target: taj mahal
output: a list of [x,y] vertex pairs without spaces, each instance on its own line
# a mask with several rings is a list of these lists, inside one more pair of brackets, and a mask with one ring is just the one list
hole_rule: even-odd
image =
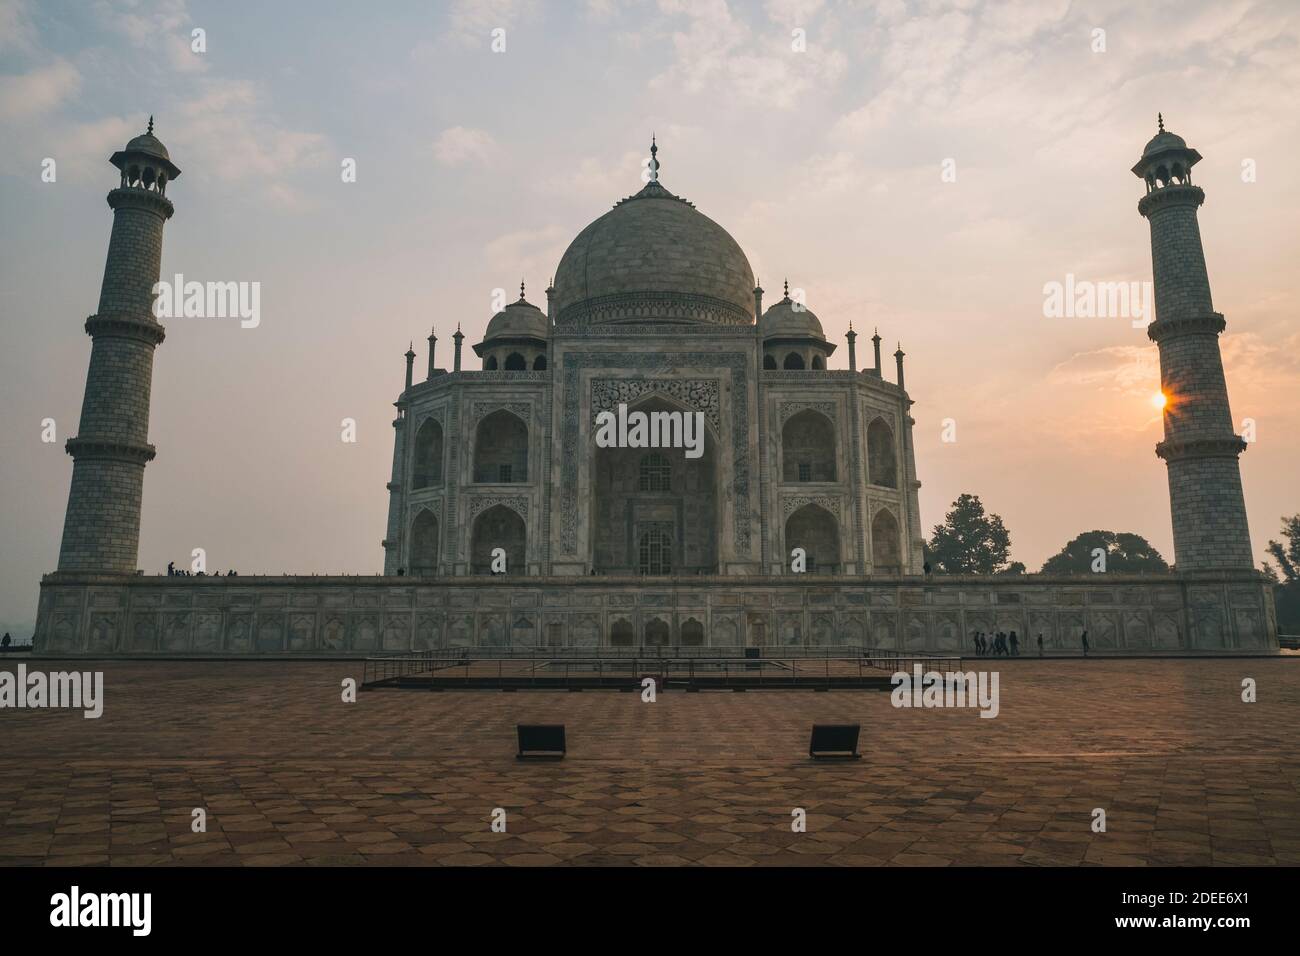
[[[1147,332],[1160,350],[1165,437],[1155,450],[1168,472],[1177,569],[1167,576],[930,576],[923,566],[923,530],[913,438],[913,399],[905,385],[902,345],[886,358],[878,331],[861,362],[851,324],[845,339],[847,369],[827,367],[837,348],[798,289],[767,294],[740,246],[724,228],[664,185],[654,142],[642,186],[583,228],[567,247],[542,298],[526,286],[492,317],[469,365],[459,325],[452,337],[450,367],[441,367],[434,333],[417,381],[415,351],[409,348],[395,411],[382,575],[161,578],[136,569],[144,470],[156,453],[147,436],[153,358],[165,332],[151,311],[165,224],[175,211],[166,189],[181,173],[151,127],[110,158],[121,178],[108,197],[114,218],[99,307],[84,325],[93,342],[79,433],[66,444],[74,466],[58,569],[43,578],[36,636],[38,651],[54,655],[229,656],[350,656],[447,648],[668,648],[861,647],[954,653],[974,630],[1042,634],[1049,650],[1075,647],[1084,629],[1098,652],[1266,652],[1278,647],[1271,588],[1254,567],[1237,457],[1246,447],[1233,430],[1218,341],[1226,320],[1213,309],[1196,214],[1205,193],[1190,181],[1199,153],[1161,125],[1132,170],[1146,188],[1137,210],[1150,224],[1156,316]],[[598,421],[637,414],[652,422],[690,420],[702,424],[698,448],[675,441],[597,442]]]

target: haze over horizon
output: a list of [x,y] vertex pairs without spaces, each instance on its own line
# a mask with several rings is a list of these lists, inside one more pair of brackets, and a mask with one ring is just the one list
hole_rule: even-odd
[[[462,325],[470,370],[498,289],[512,300],[522,277],[537,304],[569,240],[616,201],[637,191],[652,131],[658,137],[661,182],[733,234],[774,303],[788,278],[838,345],[830,367],[846,368],[848,324],[858,332],[858,366],[870,365],[872,328],[880,328],[890,381],[896,342],[905,350],[926,535],[963,491],[976,494],[1008,524],[1014,558],[1034,570],[1076,534],[1096,528],[1141,534],[1173,562],[1165,466],[1152,451],[1161,436],[1156,348],[1129,318],[1045,317],[1043,287],[1052,282],[1147,282],[1152,277],[1148,227],[1135,208],[1144,188],[1129,170],[1156,129],[1156,112],[1205,157],[1192,174],[1207,196],[1199,216],[1215,307],[1228,321],[1221,343],[1234,421],[1255,420],[1258,438],[1240,459],[1253,546],[1260,561],[1283,516],[1300,512],[1300,336],[1292,316],[1300,287],[1300,193],[1290,166],[1300,149],[1300,8],[1284,2],[1066,3],[623,2],[545,3],[528,0],[295,8],[166,0],[58,7],[0,0],[0,126],[9,155],[0,170],[3,428],[0,433],[0,629],[29,636],[42,574],[55,569],[72,466],[62,444],[76,433],[90,346],[81,324],[96,308],[112,217],[103,197],[118,181],[107,157],[154,120],[183,176],[167,189],[177,211],[165,230],[162,278],[261,282],[261,324],[246,330],[237,319],[171,319],[154,363],[150,439],[159,452],[146,471],[139,566],[152,574],[204,547],[210,568],[272,573],[380,570],[394,417],[410,340],[422,371],[429,328],[437,328],[440,366],[451,367],[451,334]],[[341,419],[358,421],[358,443],[339,441]],[[45,418],[56,421],[57,441],[40,441]],[[205,30],[206,52],[192,52],[192,29]],[[505,29],[506,51],[492,52],[492,30]],[[57,161],[57,181],[42,181],[44,159]],[[356,183],[339,176],[344,160],[356,160]],[[793,30],[806,31],[806,51],[792,50]]]

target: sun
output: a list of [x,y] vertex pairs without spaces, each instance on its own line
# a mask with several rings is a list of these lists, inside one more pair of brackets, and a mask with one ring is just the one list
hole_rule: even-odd
[[1157,392],[1151,396],[1151,404],[1157,409],[1163,409],[1166,407],[1168,400],[1166,395],[1162,392]]

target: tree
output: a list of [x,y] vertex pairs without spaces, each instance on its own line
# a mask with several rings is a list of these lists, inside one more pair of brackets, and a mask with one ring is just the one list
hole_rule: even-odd
[[1094,530],[1080,534],[1065,545],[1062,550],[1048,559],[1041,569],[1041,573],[1062,574],[1093,573],[1095,558],[1093,552],[1098,548],[1105,552],[1104,570],[1108,572],[1142,572],[1167,573],[1170,567],[1155,548],[1141,535],[1100,530]]
[[945,517],[944,523],[936,526],[926,549],[929,561],[937,571],[950,574],[983,574],[1024,572],[1023,564],[1017,562],[1009,567],[1010,536],[1000,517],[995,514],[987,514],[978,496],[964,493],[958,497]]
[[1282,520],[1282,535],[1287,544],[1270,539],[1266,549],[1278,564],[1277,570],[1265,561],[1263,571],[1275,584],[1275,603],[1279,633],[1292,634],[1300,633],[1300,513]]

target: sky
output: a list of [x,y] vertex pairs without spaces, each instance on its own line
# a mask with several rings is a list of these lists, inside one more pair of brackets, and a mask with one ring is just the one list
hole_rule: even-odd
[[[1046,316],[1045,288],[1051,283],[1150,281],[1149,227],[1135,209],[1144,187],[1129,171],[1162,116],[1204,156],[1193,175],[1208,197],[1199,215],[1215,306],[1228,320],[1221,344],[1235,423],[1253,419],[1255,436],[1241,462],[1253,546],[1261,560],[1284,515],[1300,512],[1300,294],[1300,109],[1300,5],[1288,1],[844,3],[833,0],[492,0],[438,3],[0,2],[0,582],[0,627],[26,639],[34,622],[40,575],[55,569],[72,463],[62,445],[76,430],[90,348],[82,323],[96,308],[112,219],[104,198],[118,178],[106,160],[153,117],[183,177],[167,188],[177,212],[165,229],[163,276],[261,283],[261,324],[243,329],[238,319],[172,319],[155,358],[150,437],[159,454],[146,470],[139,566],[154,572],[204,547],[210,567],[264,573],[380,570],[396,400],[411,339],[422,370],[431,326],[446,367],[457,322],[474,344],[492,313],[493,292],[526,281],[536,303],[570,239],[619,199],[637,191],[652,131],[658,138],[661,182],[732,232],[769,294],[788,278],[838,343],[852,321],[864,364],[872,328],[906,352],[923,520],[928,532],[961,492],[977,493],[1011,530],[1012,556],[1034,570],[1078,533],[1096,528],[1142,534],[1173,560],[1165,468],[1153,451],[1161,435],[1157,351],[1131,317]],[[357,420],[357,442],[340,441],[340,421]],[[44,419],[54,419],[57,441],[42,441]],[[829,364],[847,367],[842,343]]]

